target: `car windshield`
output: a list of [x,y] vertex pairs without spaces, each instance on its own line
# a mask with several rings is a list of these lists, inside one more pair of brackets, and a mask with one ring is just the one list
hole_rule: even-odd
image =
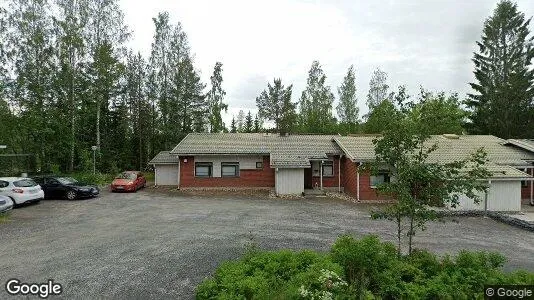
[[37,183],[31,179],[21,179],[23,180],[14,181],[13,184],[16,187],[33,187],[37,185]]
[[124,179],[135,180],[136,178],[136,174],[134,173],[124,172],[120,174],[115,178],[120,179]]
[[57,178],[57,179],[60,183],[65,185],[77,183],[78,181],[76,179],[69,177],[59,177],[61,178]]

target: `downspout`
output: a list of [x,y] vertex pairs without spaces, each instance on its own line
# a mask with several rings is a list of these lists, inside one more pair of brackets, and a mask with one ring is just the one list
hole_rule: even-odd
[[178,163],[178,189],[180,189],[180,184],[181,174],[180,176],[181,172],[181,161],[179,158]]
[[341,193],[341,161],[342,155],[339,156],[338,165],[338,193]]
[[488,183],[488,189],[485,193],[484,206],[484,215],[485,219],[487,217],[488,203],[487,204],[488,200],[488,197],[489,189],[491,186],[491,180],[489,180]]
[[320,188],[322,192],[323,189],[323,160],[321,160],[320,163]]
[[357,164],[357,168],[356,172],[357,178],[356,182],[357,184],[357,201],[360,201],[360,176],[359,169],[361,165],[361,162],[358,162]]
[[[534,189],[533,190],[534,182],[532,181],[530,181],[530,205],[534,205],[534,201],[533,197]],[[531,169],[531,175],[533,175],[534,177],[534,169]]]
[[155,175],[154,180],[155,178],[155,184],[153,185],[157,186],[157,168],[155,164],[152,166],[154,167]]

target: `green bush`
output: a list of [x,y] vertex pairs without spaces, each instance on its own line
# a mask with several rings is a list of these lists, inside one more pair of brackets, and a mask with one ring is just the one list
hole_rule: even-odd
[[324,291],[341,294],[345,293],[346,286],[341,283],[333,284],[339,281],[342,269],[339,265],[332,262],[327,255],[308,251],[295,252],[287,250],[283,250],[275,252],[265,252],[259,251],[248,253],[240,261],[223,263],[217,270],[212,279],[207,279],[197,287],[197,299],[270,299],[307,298],[300,295],[307,291],[310,295]]
[[111,174],[95,173],[97,174],[89,173],[73,173],[75,174],[64,175],[66,176],[74,178],[79,181],[82,182],[89,184],[102,185],[110,184],[113,180],[116,175],[115,174]]
[[204,280],[197,288],[197,299],[482,299],[484,284],[534,284],[534,273],[519,271],[508,273],[503,272],[502,268],[506,259],[498,253],[479,251],[474,252],[462,250],[455,256],[447,255],[441,258],[427,251],[416,250],[410,255],[398,257],[394,244],[380,241],[377,236],[368,236],[358,239],[348,236],[341,236],[333,245],[329,254],[322,254],[311,251],[294,252],[287,250],[273,252],[249,251],[241,260],[224,263],[217,269],[213,278]]

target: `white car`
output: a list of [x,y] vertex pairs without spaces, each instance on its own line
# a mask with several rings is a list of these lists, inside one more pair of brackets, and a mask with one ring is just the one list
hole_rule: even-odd
[[36,182],[29,178],[13,177],[4,177],[0,179],[0,195],[9,197],[13,201],[13,205],[19,205],[25,203],[34,202],[38,202],[44,198],[44,193],[40,186]]
[[3,196],[0,195],[0,215],[12,209],[13,207],[13,203],[11,199],[9,197]]

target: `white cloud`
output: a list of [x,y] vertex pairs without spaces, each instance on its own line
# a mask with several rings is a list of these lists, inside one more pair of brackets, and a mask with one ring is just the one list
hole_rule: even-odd
[[[173,22],[180,21],[188,35],[197,66],[201,71],[203,78],[207,83],[216,60],[223,63],[224,86],[230,107],[229,113],[225,117],[225,123],[242,108],[246,111],[255,107],[255,98],[273,78],[282,78],[284,85],[294,84],[293,101],[297,101],[305,85],[308,70],[313,60],[319,60],[325,71],[333,91],[337,95],[336,89],[350,64],[355,64],[361,111],[366,113],[365,100],[370,76],[375,68],[379,67],[388,73],[391,88],[405,83],[412,94],[416,95],[420,85],[433,90],[458,91],[462,97],[468,90],[468,83],[472,78],[472,53],[475,49],[475,43],[480,37],[484,19],[492,13],[497,1],[478,0],[458,2],[444,0],[422,1],[413,0],[401,1],[391,1],[341,0],[337,1],[289,0],[256,1],[250,0],[209,1],[205,0],[187,1],[157,0],[137,2],[123,0],[122,4],[126,17],[126,21],[135,33],[130,46],[148,56],[153,33],[152,17],[161,11],[168,11]],[[534,1],[520,0],[517,5],[528,17],[534,15]]]

